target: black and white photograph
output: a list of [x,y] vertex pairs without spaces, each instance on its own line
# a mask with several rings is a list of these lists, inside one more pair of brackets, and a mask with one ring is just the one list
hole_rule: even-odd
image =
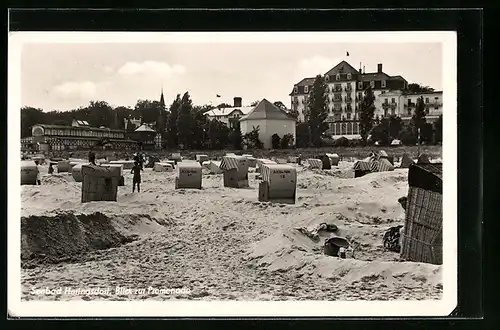
[[171,32],[167,33],[47,32],[14,32],[9,35],[8,182],[9,311],[20,316],[447,316],[457,304],[457,142],[457,98],[456,33],[454,32]]

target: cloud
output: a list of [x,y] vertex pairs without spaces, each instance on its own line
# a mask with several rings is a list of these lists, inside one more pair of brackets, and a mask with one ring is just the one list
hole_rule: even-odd
[[186,70],[184,66],[178,65],[170,65],[164,62],[150,61],[145,61],[140,63],[136,62],[128,62],[118,69],[118,73],[122,75],[150,74],[164,75],[179,74],[184,74]]
[[303,59],[299,61],[299,68],[301,72],[309,77],[313,77],[319,74],[325,74],[329,70],[339,63],[341,60],[337,58],[329,58],[321,56],[314,56],[314,57]]
[[87,98],[95,96],[97,89],[97,85],[90,81],[75,82],[69,81],[62,84],[58,85],[53,88],[54,92],[59,96],[63,98]]

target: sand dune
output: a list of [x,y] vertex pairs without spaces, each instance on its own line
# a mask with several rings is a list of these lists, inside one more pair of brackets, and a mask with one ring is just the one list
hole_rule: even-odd
[[[348,178],[352,163],[343,162],[327,172],[298,167],[297,200],[295,205],[264,203],[257,200],[258,181],[253,170],[249,175],[250,189],[223,188],[222,175],[203,174],[203,190],[174,190],[175,172],[154,172],[147,168],[143,175],[141,193],[131,193],[132,176],[125,170],[125,187],[119,187],[118,202],[102,202],[80,203],[81,183],[74,182],[69,174],[43,175],[42,186],[22,186],[22,284],[24,300],[87,300],[170,299],[307,300],[349,300],[440,299],[442,294],[442,266],[398,261],[399,254],[383,250],[382,237],[385,229],[404,222],[404,212],[396,199],[408,193],[407,170],[399,169],[392,172],[373,173],[360,178]],[[321,247],[327,235],[323,234],[319,242],[315,242],[293,228],[310,226],[323,222],[335,224],[340,228],[336,234],[349,238],[355,248],[354,259],[341,259],[324,255]],[[190,294],[158,294],[154,292],[123,293],[95,295],[75,294],[37,295],[32,293],[32,288],[87,287],[114,288],[118,286],[130,288],[189,288]]]

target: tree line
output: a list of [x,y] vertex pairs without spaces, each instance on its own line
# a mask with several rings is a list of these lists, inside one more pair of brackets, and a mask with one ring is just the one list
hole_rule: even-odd
[[[21,108],[21,137],[31,136],[31,127],[36,124],[71,125],[73,119],[88,121],[91,127],[102,127],[126,130],[131,132],[137,128],[130,119],[139,117],[142,123],[154,124],[155,130],[163,135],[164,148],[175,149],[181,147],[185,149],[221,149],[229,147],[240,150],[245,147],[250,149],[263,147],[263,143],[259,138],[259,127],[253,127],[251,131],[242,136],[238,119],[233,120],[228,125],[216,119],[209,119],[207,112],[217,107],[207,105],[194,105],[188,92],[182,94],[178,94],[170,106],[166,107],[158,101],[146,100],[139,100],[133,108],[121,106],[113,107],[104,101],[91,101],[87,106],[67,111],[55,111],[45,112],[40,108],[26,107]],[[402,119],[396,116],[392,116],[380,119],[374,116],[375,108],[374,104],[375,98],[372,90],[368,88],[358,105],[360,117],[360,141],[350,141],[343,137],[332,142],[337,146],[360,145],[368,145],[377,142],[381,145],[389,145],[393,139],[399,139],[404,145],[416,145],[420,131],[420,141],[428,144],[442,142],[442,116],[433,124],[427,123],[425,117],[425,105],[422,97],[417,101],[416,108],[411,120],[407,123],[403,123]],[[296,141],[291,134],[279,137],[276,133],[272,137],[272,145],[274,149],[295,147],[324,146],[328,141],[326,134],[329,125],[324,121],[328,115],[327,85],[323,77],[318,74],[309,93],[309,101],[304,112],[305,121],[296,123]],[[273,104],[297,118],[299,113],[288,109],[280,100]],[[218,107],[231,107],[227,104],[221,104]],[[414,84],[410,84],[414,90],[419,87]],[[251,104],[256,105],[258,100]]]
[[[223,149],[229,147],[233,149],[254,148],[263,148],[263,143],[259,138],[259,127],[253,127],[251,131],[242,136],[238,119],[231,120],[231,125],[227,125],[219,120],[209,118],[207,112],[216,107],[210,105],[194,105],[188,92],[182,94],[178,94],[170,106],[166,107],[158,101],[146,100],[138,100],[134,108],[121,106],[113,107],[104,101],[90,101],[87,106],[67,111],[54,111],[44,112],[43,109],[25,106],[21,110],[21,137],[31,137],[31,127],[36,124],[42,124],[70,126],[73,120],[86,120],[91,127],[102,127],[125,130],[132,133],[137,127],[131,119],[141,119],[141,124],[146,123],[162,135],[163,148],[174,149]],[[278,146],[291,147],[293,143],[293,135],[283,137]],[[282,109],[287,109],[281,101],[275,101],[275,105]],[[218,107],[232,107],[228,104],[221,103]],[[253,101],[252,105],[256,105],[259,101]]]

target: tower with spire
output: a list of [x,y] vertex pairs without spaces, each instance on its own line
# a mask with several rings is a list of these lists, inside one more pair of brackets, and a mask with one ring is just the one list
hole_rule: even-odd
[[160,107],[157,120],[157,131],[160,137],[164,137],[163,136],[165,132],[165,103],[163,91],[163,86],[161,89],[161,94],[159,104],[160,102]]

